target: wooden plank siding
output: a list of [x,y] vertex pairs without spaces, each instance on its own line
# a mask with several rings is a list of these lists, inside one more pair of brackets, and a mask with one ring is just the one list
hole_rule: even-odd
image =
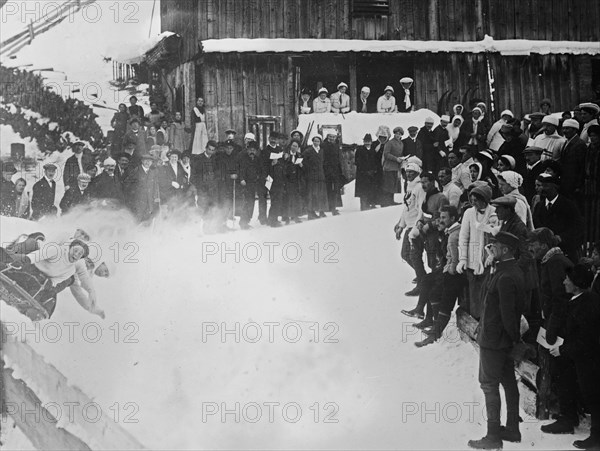
[[198,54],[198,40],[229,38],[312,38],[386,40],[396,39],[470,41],[482,39],[485,33],[497,39],[525,39],[550,40],[600,41],[600,2],[585,0],[508,0],[501,2],[494,0],[390,0],[390,15],[381,17],[352,17],[352,0],[161,0],[161,16],[162,30],[176,32],[184,37],[183,57],[186,62]]

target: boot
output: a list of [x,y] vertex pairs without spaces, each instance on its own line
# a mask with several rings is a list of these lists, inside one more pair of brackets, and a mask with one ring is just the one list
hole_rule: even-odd
[[581,449],[585,449],[600,450],[600,438],[589,435],[591,436],[584,440],[577,440],[573,442],[573,446],[576,448]]
[[502,426],[501,428],[500,435],[501,440],[516,443],[520,443],[521,441],[521,435],[517,425],[517,429]]
[[500,437],[500,423],[488,423],[487,430],[487,435],[482,438],[478,440],[469,440],[467,445],[471,448],[478,449],[503,449],[503,443]]
[[553,434],[574,434],[574,422],[570,419],[561,415],[556,421],[550,424],[545,425],[541,426],[541,431],[546,433]]
[[427,318],[424,319],[424,320],[418,323],[413,324],[413,327],[420,329],[424,329],[433,325],[433,321],[431,319]]
[[405,314],[405,315],[413,318],[424,319],[425,316],[423,312],[418,310],[415,308],[416,309],[408,310],[401,310],[401,313]]
[[415,346],[419,348],[423,347],[436,342],[437,339],[435,335],[428,335],[425,339],[419,342],[415,342]]
[[487,435],[479,440],[469,440],[467,445],[471,448],[475,449],[494,450],[501,449],[503,448],[503,444],[502,440],[498,437],[491,436]]
[[419,296],[420,294],[420,289],[417,284],[417,286],[416,287],[409,291],[404,294],[407,296]]
[[319,216],[314,211],[310,211],[308,214],[308,219],[311,220],[317,219]]
[[322,211],[319,213],[319,217],[321,218],[325,218],[327,217],[324,211]]

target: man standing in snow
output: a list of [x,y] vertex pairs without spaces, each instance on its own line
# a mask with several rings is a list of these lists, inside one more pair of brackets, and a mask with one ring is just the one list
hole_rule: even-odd
[[[495,449],[502,448],[502,440],[520,442],[521,438],[519,430],[519,394],[514,369],[514,362],[511,352],[513,348],[520,340],[520,319],[523,300],[524,285],[522,272],[515,258],[515,253],[519,245],[519,238],[507,232],[499,232],[486,249],[495,261],[495,269],[486,290],[480,322],[480,329],[477,339],[480,349],[479,382],[485,397],[487,422],[487,434],[482,439],[469,441],[468,446],[475,449]],[[501,400],[499,388],[501,383],[505,393],[507,417],[506,427],[502,428],[500,422]]]

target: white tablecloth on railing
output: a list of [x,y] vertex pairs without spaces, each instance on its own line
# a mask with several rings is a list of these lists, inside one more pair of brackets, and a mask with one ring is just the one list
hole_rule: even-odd
[[413,125],[421,128],[424,124],[426,118],[431,116],[434,120],[434,126],[439,125],[439,116],[430,110],[426,109],[421,109],[417,111],[409,113],[378,113],[368,114],[353,112],[342,114],[331,113],[311,114],[303,114],[299,115],[299,121],[297,129],[305,135],[310,124],[313,123],[308,142],[310,143],[310,138],[317,134],[320,126],[335,125],[342,125],[342,140],[343,144],[362,144],[365,133],[370,133],[375,140],[378,127],[381,125],[385,125],[389,127],[391,132],[397,126],[402,127],[405,132],[404,137],[408,136],[408,127]]

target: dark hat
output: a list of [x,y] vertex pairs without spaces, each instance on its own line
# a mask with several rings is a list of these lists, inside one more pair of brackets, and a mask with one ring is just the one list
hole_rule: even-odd
[[81,141],[77,141],[75,142],[71,145],[72,147],[79,146],[85,147],[86,145],[87,144]]
[[189,151],[184,151],[186,152],[181,153],[180,158],[183,159],[185,157],[187,157],[191,159],[192,155],[193,154]]
[[556,185],[560,185],[560,179],[557,177],[550,174],[544,172],[539,175],[538,176],[536,180],[542,183],[548,183]]
[[5,162],[0,164],[1,172],[7,172],[13,174],[14,174],[18,172],[13,163],[11,162]]
[[307,88],[303,88],[301,91],[301,95],[305,94],[312,95],[312,94],[311,90]]
[[469,194],[472,195],[477,195],[481,197],[486,203],[489,203],[492,197],[492,189],[486,182],[485,185],[478,185],[473,188],[470,192]]
[[167,157],[170,157],[172,155],[177,155],[181,160],[182,153],[178,150],[169,150],[168,154],[167,152]]
[[251,141],[247,144],[247,148],[250,149],[258,150],[259,148],[259,146],[257,142],[255,141]]
[[538,242],[542,244],[546,244],[550,248],[555,247],[559,242],[559,238],[555,235],[553,231],[545,227],[541,227],[529,232],[527,240],[529,242]]
[[417,131],[420,129],[416,126],[409,126],[407,130],[410,132],[411,131]]
[[508,124],[503,124],[501,127],[500,132],[503,133],[512,133],[514,130],[512,126]]
[[154,160],[155,158],[150,154],[146,153],[146,154],[141,155],[140,159],[143,160]]
[[494,159],[492,150],[482,150],[484,151],[480,151],[476,156],[476,157],[479,161],[480,157],[483,157],[489,160],[489,161],[493,161]]
[[363,137],[363,141],[371,141],[371,142],[373,141],[372,136],[370,133],[368,133]]
[[544,151],[544,149],[540,147],[534,146],[529,146],[524,149],[522,153],[524,154],[529,153],[537,153],[542,154]]
[[587,266],[583,264],[577,264],[572,267],[568,267],[566,270],[566,274],[574,285],[583,290],[588,289],[592,284],[594,279],[594,275],[591,269]]
[[225,130],[225,134],[237,134],[237,133],[234,129],[228,128],[230,129]]
[[491,205],[497,206],[501,206],[510,207],[514,208],[516,204],[516,198],[512,196],[501,196],[491,201]]
[[43,165],[43,168],[44,170],[49,169],[56,169],[58,168],[56,164],[52,163],[47,163]]
[[508,232],[500,231],[496,235],[491,237],[491,242],[498,242],[506,245],[512,249],[516,249],[519,245],[520,241],[518,237]]
[[130,160],[132,159],[132,155],[131,155],[126,152],[122,152],[117,155],[117,160],[121,158],[128,158],[126,159]]
[[546,105],[551,106],[551,102],[550,99],[546,98],[545,98],[541,100],[540,105],[541,106],[545,104],[548,104]]

